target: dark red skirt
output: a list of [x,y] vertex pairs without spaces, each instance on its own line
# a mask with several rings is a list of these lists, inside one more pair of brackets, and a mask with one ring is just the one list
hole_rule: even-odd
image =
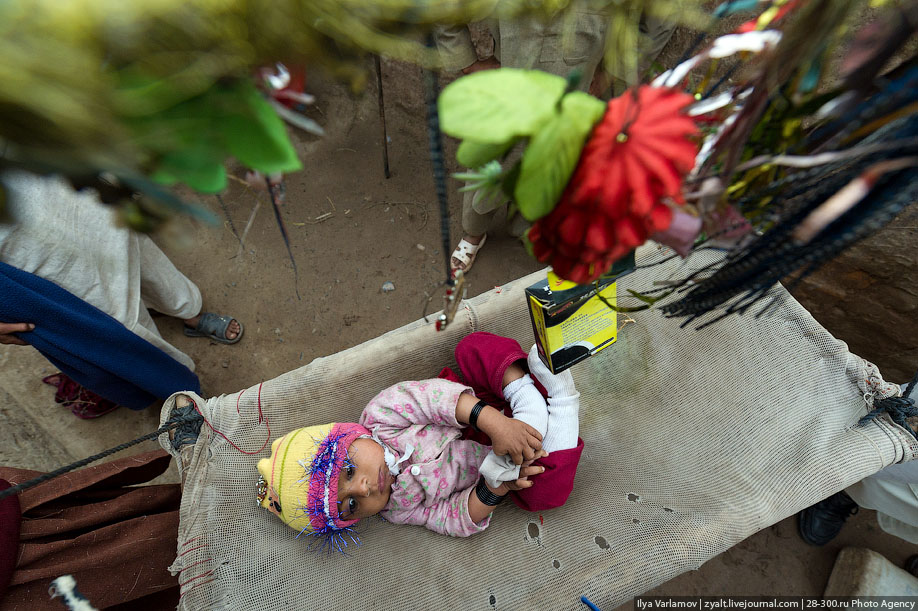
[[[167,470],[171,457],[161,449],[77,470],[25,491],[19,497],[21,516],[18,546],[9,540],[0,543],[0,563],[13,560],[15,568],[7,590],[0,593],[0,610],[25,609],[46,609],[58,611],[63,607],[60,599],[52,600],[48,593],[51,581],[63,575],[73,575],[80,592],[98,609],[168,609],[177,606],[179,593],[178,582],[166,569],[175,559],[181,492],[178,484],[141,486]],[[29,470],[0,467],[0,478],[15,484],[37,477],[41,473]],[[7,532],[15,520],[15,513],[1,510],[16,505],[6,501],[0,508],[0,532]]]

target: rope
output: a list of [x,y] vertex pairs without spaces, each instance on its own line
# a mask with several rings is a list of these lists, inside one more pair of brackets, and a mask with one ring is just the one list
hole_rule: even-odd
[[187,444],[194,444],[197,440],[204,421],[203,415],[198,411],[196,405],[193,403],[183,407],[174,407],[169,421],[178,420],[182,422],[173,435],[171,443],[173,449],[177,451],[183,446]]
[[[438,74],[431,70],[425,70],[427,118],[429,153],[431,161],[440,213],[440,228],[446,273],[446,286],[453,286],[453,281],[450,265],[450,250],[449,215],[446,174],[443,155],[443,150],[437,106],[437,99],[439,91]],[[427,44],[429,48],[434,46],[433,36],[429,35]]]
[[163,434],[172,430],[186,425],[191,426],[196,425],[199,431],[204,418],[194,411],[192,406],[192,412],[175,410],[168,422],[155,431],[76,462],[22,483],[15,485],[0,492],[0,500],[28,489],[121,451],[145,441],[154,439]]
[[918,433],[907,423],[907,418],[918,416],[918,407],[916,407],[915,399],[911,397],[912,392],[918,382],[918,370],[912,379],[901,397],[889,397],[875,401],[875,409],[859,420],[859,424],[864,424],[874,419],[882,413],[887,413],[895,423],[909,431],[918,440]]

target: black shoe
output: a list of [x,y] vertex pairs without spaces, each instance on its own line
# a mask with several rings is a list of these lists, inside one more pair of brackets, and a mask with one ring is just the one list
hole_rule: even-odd
[[798,514],[798,530],[803,540],[809,544],[819,546],[824,545],[833,539],[840,531],[848,517],[858,512],[858,506],[845,492],[841,491],[816,504],[805,509]]
[[911,555],[905,562],[903,568],[913,576],[918,577],[918,555]]

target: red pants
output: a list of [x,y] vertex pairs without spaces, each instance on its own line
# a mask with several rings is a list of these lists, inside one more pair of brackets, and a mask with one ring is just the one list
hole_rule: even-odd
[[[527,355],[515,340],[484,332],[475,332],[462,339],[456,347],[455,356],[461,372],[461,378],[448,368],[444,368],[439,377],[465,383],[473,388],[477,397],[486,401],[490,405],[503,411],[508,417],[513,416],[510,407],[502,394],[504,372],[512,364],[518,362],[528,372]],[[514,493],[510,496],[516,505],[528,511],[542,511],[563,505],[572,491],[575,474],[584,446],[582,439],[578,439],[577,448],[553,452],[548,456],[533,463],[545,467],[545,472],[532,478],[534,486]],[[485,434],[468,427],[465,437],[490,446],[492,441]],[[534,380],[539,391],[546,397],[544,389],[538,381]]]

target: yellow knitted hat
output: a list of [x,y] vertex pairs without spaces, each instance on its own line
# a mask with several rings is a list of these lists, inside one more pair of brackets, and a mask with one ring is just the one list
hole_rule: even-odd
[[262,477],[259,481],[258,492],[259,503],[301,534],[314,535],[332,535],[354,524],[357,520],[339,520],[337,504],[338,475],[347,458],[347,451],[353,441],[363,435],[371,435],[366,428],[356,423],[333,423],[294,430],[272,442],[272,456],[259,461],[257,468]]

